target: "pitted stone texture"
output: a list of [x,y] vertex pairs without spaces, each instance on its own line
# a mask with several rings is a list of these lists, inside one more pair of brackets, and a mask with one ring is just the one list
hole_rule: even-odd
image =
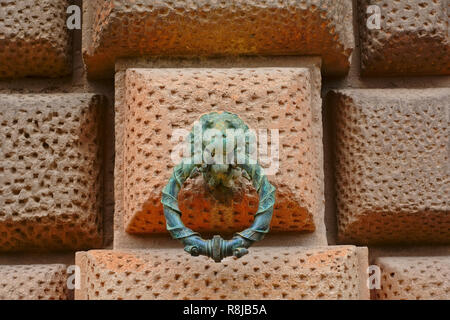
[[0,251],[43,249],[86,249],[98,247],[101,243],[101,216],[100,212],[101,200],[101,154],[99,130],[103,100],[100,96],[89,94],[51,94],[49,95],[0,95]]
[[72,62],[71,47],[71,35],[66,26],[67,15],[66,11],[70,2],[66,0],[2,0],[0,14],[0,78],[15,78],[31,76],[54,77],[60,77],[70,74]]
[[365,295],[365,279],[359,268],[362,262],[355,246],[340,247],[308,248],[299,247],[283,248],[252,248],[250,254],[240,259],[228,258],[218,265],[205,257],[194,258],[177,249],[143,251],[93,251],[77,254],[76,264],[81,268],[81,289],[76,291],[75,296],[76,300],[117,299],[129,300],[178,299],[224,300],[272,299],[363,299]]
[[376,264],[381,268],[381,289],[376,291],[376,298],[380,300],[450,300],[450,257],[383,257],[377,259]]
[[[232,192],[223,193],[217,192],[213,193],[205,182],[202,175],[187,180],[179,194],[179,207],[183,215],[183,220],[196,228],[203,230],[214,230],[214,232],[232,232],[239,228],[244,229],[252,224],[255,212],[257,212],[259,200],[258,195],[251,182],[242,177],[239,181],[236,182],[237,186],[232,189]],[[277,219],[277,224],[283,224],[284,221]]]
[[0,300],[66,300],[71,298],[67,288],[67,274],[65,265],[0,265]]
[[[123,108],[124,130],[115,137],[123,143],[123,169],[115,174],[123,174],[123,191],[116,194],[118,201],[123,201],[125,230],[131,234],[167,233],[161,200],[161,193],[173,170],[174,164],[170,156],[178,142],[170,142],[176,128],[191,131],[193,124],[202,114],[214,111],[228,111],[239,115],[252,129],[279,129],[279,169],[276,175],[269,176],[269,180],[277,187],[277,195],[272,226],[272,231],[314,231],[316,227],[314,217],[323,217],[322,151],[320,111],[316,106],[312,107],[312,97],[319,88],[311,88],[309,68],[258,68],[254,69],[128,69],[126,77],[126,104]],[[190,189],[179,196],[180,205],[193,214],[183,214],[183,220],[187,226],[199,232],[240,231],[248,227],[249,214],[257,204],[254,199],[255,195],[249,192],[242,196],[242,202],[231,210],[220,210],[210,198],[201,197],[206,193],[201,184],[196,190]],[[200,207],[217,209],[209,212],[197,211]],[[262,166],[275,165],[275,160],[267,163],[261,162]],[[271,152],[269,147],[269,157],[275,157]],[[194,203],[189,203],[189,198],[194,198]],[[211,201],[206,206],[202,201]]]
[[[450,75],[450,40],[448,30],[448,18],[450,2],[446,0],[359,0],[358,4],[360,36],[361,40],[361,62],[363,75],[372,76],[426,75]],[[377,5],[381,10],[381,29],[369,29],[366,25],[370,15],[365,13],[369,5]]]
[[349,68],[349,58],[354,47],[351,0],[304,0],[300,1],[250,0],[230,0],[226,1],[206,0],[171,1],[160,0],[116,1],[97,0],[84,2],[87,6],[85,18],[87,26],[84,32],[84,58],[87,65],[88,73],[91,77],[104,77],[113,73],[116,59],[122,57],[130,57],[146,55],[155,56],[212,56],[257,55],[312,55],[323,56],[323,71],[329,75],[345,75]]
[[329,104],[336,111],[336,167],[337,199],[340,240],[349,243],[365,244],[412,243],[450,243],[450,173],[449,166],[450,112],[450,89],[403,89],[345,90],[330,94]]

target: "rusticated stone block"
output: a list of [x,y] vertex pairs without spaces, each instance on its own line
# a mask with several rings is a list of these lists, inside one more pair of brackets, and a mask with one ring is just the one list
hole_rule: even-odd
[[376,298],[382,300],[450,300],[450,257],[445,257],[382,257],[377,259],[376,264],[381,268],[381,286],[380,290],[376,290]]
[[228,299],[232,300],[261,299],[367,299],[368,291],[366,286],[367,250],[359,249],[352,246],[339,247],[309,248],[298,247],[282,248],[271,247],[261,248],[252,248],[250,254],[240,259],[230,258],[217,265],[205,257],[193,258],[179,249],[119,251],[94,251],[77,253],[76,263],[81,269],[81,288],[75,292],[75,300],[100,299],[148,300],[153,299]]
[[0,17],[0,78],[14,78],[31,76],[54,77],[60,77],[70,74],[72,62],[71,47],[71,35],[66,26],[67,15],[66,11],[70,2],[66,0],[3,0],[1,4]]
[[[124,105],[116,112],[116,116],[123,121],[122,131],[117,131],[116,137],[119,142],[117,158],[124,165],[116,167],[116,183],[124,183],[116,192],[117,213],[122,211],[124,227],[127,232],[133,234],[167,233],[161,200],[162,190],[172,173],[174,165],[170,155],[178,142],[170,142],[177,128],[189,131],[202,114],[214,111],[227,111],[238,114],[253,129],[279,129],[279,141],[274,140],[279,146],[279,168],[268,177],[277,188],[277,197],[272,226],[272,231],[314,231],[319,223],[323,223],[323,175],[322,136],[319,85],[312,81],[309,68],[270,68],[236,69],[192,68],[188,69],[130,69],[126,72]],[[243,184],[242,192],[220,206],[212,195],[207,195],[202,181],[188,181],[179,198],[185,225],[199,232],[234,232],[243,230],[251,224],[258,201],[256,192]],[[268,147],[272,161],[261,165],[276,167],[275,156]]]
[[448,164],[450,131],[450,89],[400,89],[346,90],[330,93],[329,103],[336,113],[336,166],[337,200],[340,240],[348,243],[367,244],[409,243],[450,243],[450,195],[449,184],[450,172]]
[[66,265],[0,265],[0,300],[65,300],[70,299],[70,294],[67,285],[67,280]]
[[[395,1],[385,0],[359,0],[358,4],[360,36],[361,40],[361,62],[363,75],[370,76],[430,75],[450,75],[450,41],[448,29],[448,11],[450,4],[447,0],[399,0]],[[369,29],[366,25],[370,15],[365,12],[370,5],[377,5],[381,12],[381,24],[380,29]]]
[[120,57],[151,56],[219,56],[252,55],[312,55],[323,56],[323,71],[329,75],[345,75],[349,68],[349,58],[354,47],[351,0],[305,0],[301,1],[249,0],[233,0],[225,1],[209,0],[165,1],[161,0],[115,1],[96,0],[84,2],[86,6],[84,20],[87,26],[84,30],[83,51],[88,73],[92,77],[104,77],[113,74],[115,60]]
[[85,249],[98,247],[101,243],[101,216],[100,212],[101,200],[101,154],[99,130],[103,100],[100,96],[91,94],[49,94],[45,95],[0,95],[0,251],[6,251],[40,249]]

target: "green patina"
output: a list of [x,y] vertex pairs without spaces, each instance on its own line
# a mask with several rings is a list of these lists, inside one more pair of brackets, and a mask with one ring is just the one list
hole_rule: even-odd
[[[269,231],[275,202],[275,188],[267,179],[261,166],[255,161],[251,161],[252,145],[248,126],[235,114],[226,112],[222,113],[211,113],[200,117],[199,128],[204,132],[209,129],[214,129],[215,134],[200,140],[196,139],[195,129],[189,134],[190,150],[193,158],[185,159],[175,167],[172,175],[162,194],[162,202],[168,230],[173,238],[182,241],[187,252],[194,256],[203,255],[213,258],[216,262],[220,262],[224,257],[233,256],[240,257],[248,253],[248,249],[254,242],[262,240]],[[181,220],[181,212],[178,206],[178,194],[186,180],[197,172],[202,172],[204,178],[211,188],[220,188],[221,192],[227,192],[237,178],[243,176],[252,181],[254,187],[259,195],[259,206],[252,227],[236,234],[231,240],[225,240],[216,235],[212,240],[203,240],[198,233],[186,227]],[[223,162],[217,163],[214,152],[217,152],[217,148],[209,150],[211,145],[217,146],[222,143]],[[239,151],[243,151],[244,161],[229,162],[224,160],[232,158],[237,160]],[[230,129],[234,130],[239,133],[232,137],[229,135]],[[204,161],[205,154],[210,156],[208,161]],[[192,161],[196,158],[200,157],[202,161]],[[238,138],[241,138],[242,144],[237,143]]]

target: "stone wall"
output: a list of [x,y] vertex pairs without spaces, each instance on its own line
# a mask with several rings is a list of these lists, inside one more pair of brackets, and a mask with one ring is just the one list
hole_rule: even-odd
[[[246,0],[126,1],[6,0],[1,3],[0,18],[0,299],[440,299],[450,299],[450,170],[449,166],[450,112],[450,49],[448,22],[450,4],[442,0],[312,0],[260,1]],[[229,111],[237,114],[253,129],[279,130],[279,166],[268,178],[278,190],[270,234],[241,259],[228,258],[217,264],[206,258],[190,257],[166,231],[160,195],[175,165],[170,157],[177,143],[173,138],[175,129],[189,129],[203,113]],[[227,236],[250,225],[257,209],[258,197],[252,186],[244,181],[228,203],[209,193],[202,177],[188,180],[178,198],[186,225],[208,237],[218,233]],[[82,7],[82,29],[69,30],[66,25],[68,5]],[[72,283],[70,276],[79,273],[81,283]],[[373,27],[379,11],[380,25]],[[274,160],[261,165],[268,170]]]

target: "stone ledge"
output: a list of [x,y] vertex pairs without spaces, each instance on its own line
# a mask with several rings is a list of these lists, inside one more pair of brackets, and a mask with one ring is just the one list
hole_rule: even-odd
[[367,249],[361,249],[351,246],[341,247],[307,248],[299,247],[266,247],[252,248],[250,254],[238,260],[229,258],[218,264],[204,257],[192,258],[180,249],[124,250],[78,252],[75,261],[82,271],[81,289],[75,291],[75,299],[83,300],[121,299],[125,300],[182,299],[215,299],[240,300],[255,299],[368,299],[368,290],[366,286]]
[[269,0],[260,1],[248,0],[216,1],[212,0],[195,0],[172,3],[160,0],[114,1],[97,0],[85,1],[83,37],[83,53],[89,76],[95,78],[113,76],[115,60],[122,57],[151,56],[191,57],[199,56],[274,55],[323,56],[323,70],[326,75],[345,75],[349,68],[349,59],[354,47],[354,42],[351,0],[326,0],[318,2],[313,0],[284,2]]

